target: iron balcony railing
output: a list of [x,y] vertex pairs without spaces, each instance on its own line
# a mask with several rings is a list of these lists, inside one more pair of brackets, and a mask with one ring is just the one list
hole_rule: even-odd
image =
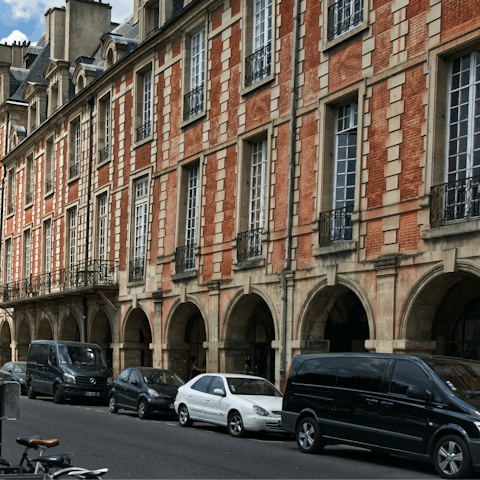
[[363,0],[341,0],[328,7],[328,15],[327,36],[329,40],[337,37],[357,26],[363,22]]
[[151,135],[152,131],[152,126],[151,121],[150,121],[137,128],[137,141],[139,141]]
[[85,270],[85,262],[81,262],[75,265],[62,269],[36,276],[31,276],[22,280],[5,284],[0,286],[0,302],[16,301],[33,297],[58,293],[87,287],[118,286],[118,262],[94,260],[90,260]]
[[246,58],[245,65],[246,70],[245,79],[245,86],[247,87],[269,76],[271,72],[271,42],[262,47]]
[[129,277],[130,281],[132,281],[143,280],[144,276],[145,264],[145,258],[140,258],[130,261],[130,266]]
[[319,245],[324,246],[336,241],[347,241],[353,239],[353,226],[351,218],[354,208],[353,204],[345,207],[335,209],[321,213],[319,219]]
[[14,213],[14,211],[15,203],[13,202],[7,205],[7,215]]
[[71,178],[75,177],[79,175],[79,163],[75,163],[75,164],[71,166],[69,171],[70,177]]
[[204,83],[191,90],[188,94],[184,95],[184,111],[183,116],[184,120],[194,117],[203,111],[204,99]]
[[33,203],[34,193],[33,191],[26,194],[26,196],[25,201],[27,205],[31,203]]
[[263,253],[263,244],[262,240],[263,228],[258,228],[258,229],[246,231],[238,234],[237,239],[237,260],[240,262],[248,260],[262,257]]
[[479,190],[480,176],[476,176],[431,187],[430,204],[430,224],[435,227],[454,220],[467,220],[471,217],[478,217],[480,213],[479,209],[480,205],[480,197]]
[[49,193],[49,192],[53,191],[54,182],[53,177],[45,181],[45,193]]
[[100,149],[100,154],[99,152],[100,157],[99,161],[102,162],[108,159],[110,155],[110,146],[107,144],[101,151]]
[[175,257],[175,263],[176,273],[182,273],[186,271],[194,270],[195,266],[195,252],[196,244],[194,243],[192,244],[188,244],[184,246],[176,248]]

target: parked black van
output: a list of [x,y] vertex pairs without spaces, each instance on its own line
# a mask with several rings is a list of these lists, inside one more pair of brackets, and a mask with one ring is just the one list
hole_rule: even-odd
[[474,471],[480,472],[480,362],[452,357],[420,355],[340,353],[339,354],[297,355],[293,360],[284,393],[282,414],[282,427],[286,432],[295,433],[298,447],[304,453],[318,453],[328,444],[348,444],[368,448],[375,452],[399,454],[433,462],[438,474],[445,478],[466,478]]
[[44,395],[53,396],[55,403],[61,403],[67,398],[86,399],[90,398],[97,399],[104,403],[108,403],[108,394],[113,384],[112,376],[100,347],[96,344],[65,341],[37,340],[31,342],[29,352],[26,371],[27,394],[30,399],[34,399],[37,395]]

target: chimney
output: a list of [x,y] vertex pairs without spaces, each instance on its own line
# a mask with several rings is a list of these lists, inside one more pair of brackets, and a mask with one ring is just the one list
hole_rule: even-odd
[[46,37],[47,41],[50,41],[50,57],[56,59],[64,59],[65,41],[65,15],[66,13],[64,9],[55,7],[50,9],[45,13],[46,21]]

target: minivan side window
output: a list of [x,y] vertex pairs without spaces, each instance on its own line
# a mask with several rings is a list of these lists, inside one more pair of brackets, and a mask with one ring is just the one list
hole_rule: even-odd
[[381,383],[386,366],[388,362],[388,358],[360,357],[344,357],[341,367],[338,372],[337,387],[372,392],[379,392]]
[[431,392],[431,381],[427,374],[417,365],[407,360],[396,360],[390,384],[390,393],[406,395],[408,387],[415,386],[423,387]]
[[303,362],[294,378],[294,382],[302,384],[327,386],[334,387],[336,382],[337,372],[341,365],[342,357],[323,357],[321,358],[317,358],[309,359]]

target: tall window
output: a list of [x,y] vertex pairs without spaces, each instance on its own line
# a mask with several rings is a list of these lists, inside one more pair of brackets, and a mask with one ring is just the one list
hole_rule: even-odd
[[271,52],[272,30],[272,0],[254,0],[253,9],[253,54],[246,59],[246,78],[245,80],[246,86],[253,84],[270,75],[271,69]]
[[45,173],[44,171],[45,179],[45,193],[49,193],[49,192],[53,191],[53,181],[55,166],[55,153],[53,140],[46,141],[45,165]]
[[142,96],[142,125],[139,130],[138,135],[138,141],[151,135],[152,131],[152,72],[148,71],[143,75]]
[[34,198],[35,178],[35,168],[34,163],[33,156],[28,156],[26,163],[26,182],[25,188],[26,192],[25,203],[28,204],[32,203]]
[[52,222],[49,218],[44,224],[44,260],[45,258],[44,273],[51,273],[52,269]]
[[5,276],[6,283],[11,283],[13,279],[13,267],[12,246],[12,240],[7,238],[6,243],[6,254],[5,258],[6,268],[6,278]]
[[105,194],[100,197],[98,201],[98,253],[99,269],[101,272],[105,271],[106,266],[107,254],[107,195]]
[[328,39],[333,39],[351,30],[363,22],[363,6],[364,0],[340,0],[328,7]]
[[72,178],[78,176],[80,171],[81,144],[81,129],[80,120],[72,125],[72,130],[73,138],[71,144],[73,152],[72,151],[70,170],[69,174],[69,178]]
[[191,37],[190,42],[190,92],[185,96],[184,103],[184,119],[192,118],[203,111],[204,99],[204,83],[205,61],[205,29],[203,29]]
[[147,231],[148,209],[148,178],[146,177],[136,181],[135,186],[134,224],[133,260],[132,262],[130,278],[133,280],[138,279],[142,279],[144,275],[144,270],[146,249]]
[[108,100],[105,104],[105,144],[107,148],[110,146],[110,100]]
[[197,239],[198,211],[199,175],[199,167],[195,166],[189,170],[188,176],[187,199],[185,234],[185,246],[184,265],[183,263],[184,270],[190,270],[195,268],[195,250]]
[[69,265],[72,270],[75,266],[77,261],[77,209],[76,208],[69,210],[69,225],[70,229],[69,231],[68,256],[69,254],[68,261]]
[[480,197],[478,191],[480,175],[480,51],[476,51],[455,60],[451,63],[449,79],[448,106],[446,177],[446,183],[444,195],[446,220],[460,219],[469,216],[478,216]]
[[25,279],[29,279],[32,273],[32,252],[31,231],[27,230],[24,234],[24,269]]
[[15,169],[11,169],[8,173],[8,178],[7,201],[7,215],[14,213],[15,204],[16,186],[16,178]]
[[99,104],[100,109],[99,142],[99,162],[107,161],[110,156],[111,152],[111,108],[110,97],[105,100],[101,100]]

